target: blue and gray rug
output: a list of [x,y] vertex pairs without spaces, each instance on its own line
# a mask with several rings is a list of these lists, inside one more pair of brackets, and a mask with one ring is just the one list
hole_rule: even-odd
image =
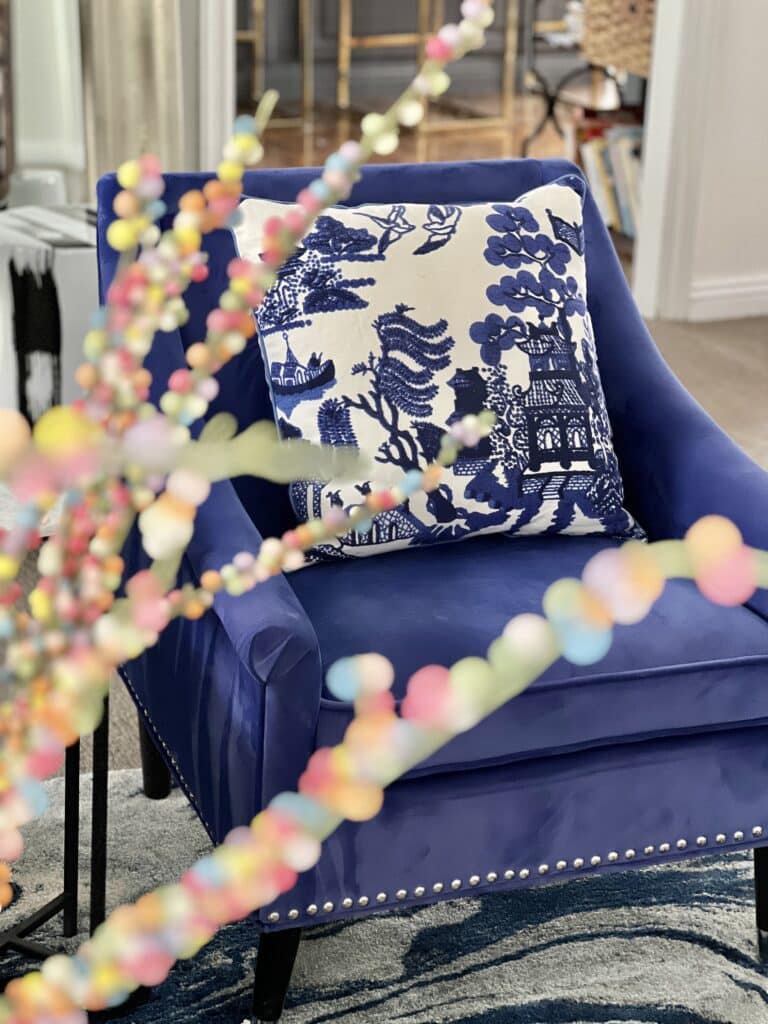
[[[302,943],[283,1024],[309,1024],[378,1022],[500,1024],[768,1024],[768,973],[758,964],[754,928],[751,859],[745,852],[631,872],[575,880],[530,890],[497,894],[313,929]],[[159,805],[146,801],[140,793],[138,772],[117,772],[112,775],[112,795],[110,904],[114,905],[173,878],[207,847],[204,834],[180,794]],[[247,1016],[255,946],[253,928],[244,923],[225,930],[195,961],[180,965],[148,1004],[126,1018],[137,1024],[238,1024]],[[28,829],[28,852],[15,874],[23,889],[21,904],[0,916],[0,930],[11,916],[40,905],[59,883],[61,840],[61,781],[51,783],[52,811]],[[55,924],[47,936],[56,941]]]

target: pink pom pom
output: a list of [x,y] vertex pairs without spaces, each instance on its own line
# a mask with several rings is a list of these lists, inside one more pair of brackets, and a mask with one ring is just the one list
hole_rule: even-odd
[[285,225],[290,232],[295,235],[302,235],[307,225],[306,213],[300,209],[295,208],[288,211],[285,216]]
[[315,214],[319,212],[323,209],[323,202],[316,194],[308,189],[304,189],[298,194],[297,201],[309,214]]
[[179,393],[187,393],[192,389],[193,381],[189,369],[178,369],[171,374],[168,382],[168,386],[171,391]]
[[428,59],[433,61],[444,62],[448,61],[452,57],[453,51],[452,47],[439,37],[436,36],[429,39],[426,45],[425,51]]
[[223,309],[215,309],[210,311],[207,317],[206,322],[209,331],[216,333],[224,333],[228,328],[228,314]]
[[406,696],[402,702],[401,711],[403,717],[420,723],[426,726],[439,726],[449,715],[451,703],[450,673],[445,667],[437,665],[429,665],[417,671],[410,679]]
[[756,569],[754,555],[747,547],[743,547],[728,557],[704,568],[697,573],[696,580],[700,592],[713,603],[731,607],[741,605],[753,595],[756,587]]
[[151,177],[155,177],[161,175],[162,171],[161,163],[158,157],[152,154],[143,154],[138,160],[140,168],[143,174]]

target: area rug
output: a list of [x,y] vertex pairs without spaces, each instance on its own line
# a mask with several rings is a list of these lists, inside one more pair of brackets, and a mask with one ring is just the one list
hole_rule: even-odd
[[[768,1023],[768,975],[756,959],[751,856],[745,851],[636,871],[583,878],[533,889],[494,894],[340,924],[317,926],[303,940],[283,1024],[307,1024],[379,1022],[497,1024],[762,1024]],[[161,803],[148,802],[141,793],[139,772],[123,771],[111,775],[110,865],[109,902],[112,907],[172,878],[207,848],[206,837],[180,793]],[[256,939],[253,927],[244,922],[224,930],[194,961],[179,965],[146,1005],[125,1018],[137,1024],[238,1024],[247,1017]],[[19,903],[0,916],[0,929],[54,895],[60,884],[63,783],[58,779],[49,784],[51,809],[27,830],[29,848],[15,875],[23,890]],[[43,933],[49,942],[60,943],[58,921]],[[84,778],[84,823],[88,823],[89,788]],[[87,887],[83,879],[82,926],[86,923]],[[87,864],[84,827],[83,864]]]

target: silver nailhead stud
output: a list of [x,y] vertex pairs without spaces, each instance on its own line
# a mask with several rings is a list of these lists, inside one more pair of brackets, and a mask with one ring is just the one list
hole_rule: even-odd
[[443,891],[444,887],[443,883],[439,882],[433,884],[432,889],[435,894],[439,894]]
[[353,905],[353,900],[348,897],[343,899],[341,904],[344,909],[350,909]]
[[737,842],[742,842],[744,838],[744,834],[743,832],[739,830],[734,833],[734,840]]
[[451,881],[451,889],[455,891],[461,888],[461,884],[462,884],[460,879],[455,879]]
[[512,869],[507,869],[504,873],[505,880],[510,880],[514,879],[515,875],[515,871]]
[[280,914],[277,912],[271,912],[268,916],[268,921],[271,923],[277,923],[280,919]]
[[703,847],[707,845],[707,837],[703,836],[699,836],[696,840],[697,847]]
[[763,835],[763,828],[760,826],[755,826],[752,830],[753,837],[758,838]]
[[676,846],[678,850],[682,850],[686,849],[688,844],[686,840],[681,838],[676,842]]
[[366,896],[361,896],[358,900],[358,905],[362,907],[367,907],[369,903],[369,898]]
[[317,914],[318,908],[316,904],[310,904],[307,908],[307,914],[313,916]]
[[397,900],[403,900],[407,898],[408,892],[404,889],[400,889],[395,893]]
[[424,896],[425,892],[425,887],[420,885],[420,886],[415,887],[414,892],[414,897],[420,897]]
[[556,863],[556,869],[561,872],[567,868],[567,861],[563,860],[558,860]]
[[625,851],[625,857],[627,860],[631,860],[635,858],[637,852],[631,848]]
[[549,872],[549,865],[545,864],[541,864],[538,868],[538,873],[543,876]]
[[602,862],[602,858],[598,855],[594,855],[590,860],[590,864],[593,866],[599,866]]
[[472,875],[469,879],[469,884],[474,887],[480,884],[481,879],[479,875]]
[[669,843],[663,843],[659,845],[659,853],[665,854],[669,852],[671,848]]
[[655,851],[655,847],[652,845],[645,846],[643,851],[646,856],[651,856]]
[[581,869],[584,865],[584,859],[579,857],[579,858],[574,859],[573,864],[574,869]]
[[525,868],[520,870],[519,874],[519,878],[524,880],[528,878],[530,874],[529,869]]
[[296,920],[299,916],[299,909],[290,909],[287,915],[288,919],[292,920]]
[[323,912],[328,913],[332,912],[334,909],[334,903],[328,901],[323,904]]
[[376,896],[376,901],[381,904],[387,900],[387,894],[384,892],[379,892]]
[[716,843],[721,845],[727,843],[727,838],[725,834],[720,833],[716,835]]
[[617,851],[613,851],[608,854],[608,861],[613,863],[619,860],[619,855]]
[[495,872],[489,872],[486,877],[487,882],[491,883],[495,883],[498,879],[498,874]]

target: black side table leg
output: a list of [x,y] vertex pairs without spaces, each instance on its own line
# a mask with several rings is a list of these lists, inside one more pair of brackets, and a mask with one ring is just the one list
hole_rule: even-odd
[[146,797],[153,800],[162,800],[169,796],[171,789],[171,777],[167,766],[150,735],[139,713],[138,720],[144,791]]
[[93,736],[93,781],[91,847],[90,934],[105,920],[106,908],[107,840],[108,808],[109,755],[109,696],[104,701],[104,713],[102,719]]
[[77,933],[78,925],[79,845],[80,777],[80,741],[67,748],[65,756],[65,808],[64,873],[63,934],[66,939],[72,937]]
[[764,963],[768,962],[768,847],[754,848],[755,903],[756,907],[756,921],[760,958]]

